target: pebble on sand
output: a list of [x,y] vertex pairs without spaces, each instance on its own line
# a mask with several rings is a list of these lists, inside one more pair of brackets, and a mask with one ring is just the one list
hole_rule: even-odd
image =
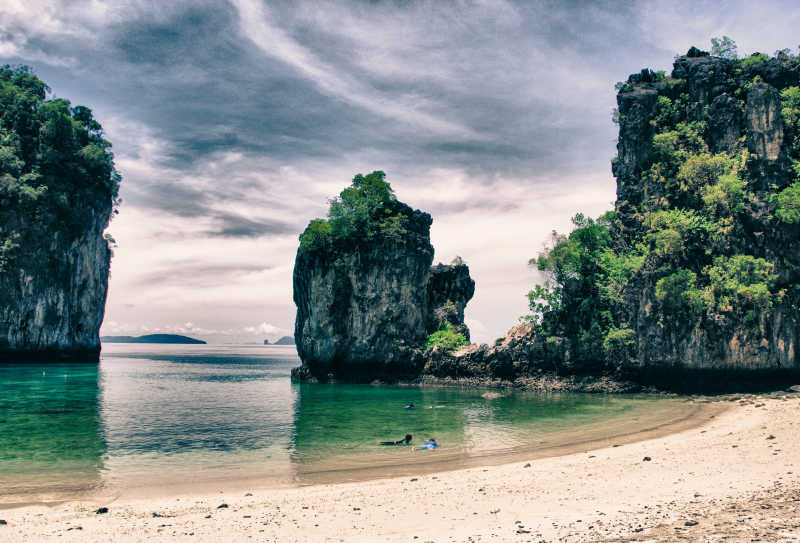
[[100,508],[96,510],[96,514],[105,514],[109,512],[109,509],[106,507],[100,507]]

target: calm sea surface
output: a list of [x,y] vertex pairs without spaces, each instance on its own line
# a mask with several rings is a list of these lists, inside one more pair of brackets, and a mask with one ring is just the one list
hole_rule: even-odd
[[[417,464],[499,456],[615,435],[681,415],[677,401],[643,397],[512,393],[498,394],[480,390],[352,385],[291,384],[290,369],[300,364],[293,346],[259,346],[106,344],[100,364],[0,364],[0,503],[81,496],[86,493],[178,488],[190,485],[223,485],[234,480],[249,480],[277,486],[319,482],[321,474],[329,474],[328,480],[347,480],[360,471],[382,469],[391,474]],[[433,435],[442,446],[435,452],[411,452],[409,447],[382,447],[379,441],[400,439],[410,432],[416,445]],[[403,409],[412,402],[416,409]]]

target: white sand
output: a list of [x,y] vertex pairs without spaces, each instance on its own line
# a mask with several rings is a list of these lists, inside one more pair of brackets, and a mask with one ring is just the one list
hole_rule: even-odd
[[[0,511],[0,517],[9,523],[0,527],[0,541],[224,541],[315,542],[338,541],[470,542],[509,541],[586,541],[611,540],[674,541],[718,540],[724,535],[730,541],[782,541],[800,538],[800,394],[783,397],[749,397],[716,416],[706,413],[707,423],[700,427],[654,439],[551,458],[488,467],[373,481],[266,491],[214,493],[155,499],[122,499],[100,503],[76,502],[49,507],[31,506]],[[110,508],[104,516],[93,513],[100,505]]]

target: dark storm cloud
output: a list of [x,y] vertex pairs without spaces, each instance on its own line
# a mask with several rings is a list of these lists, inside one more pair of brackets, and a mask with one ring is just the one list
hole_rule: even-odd
[[260,237],[266,235],[276,235],[293,234],[297,232],[297,228],[280,221],[270,220],[253,220],[231,213],[221,213],[214,216],[214,220],[219,226],[215,229],[207,232],[208,235],[218,237]]
[[269,41],[266,51],[245,31],[242,6],[250,3],[184,2],[154,9],[120,8],[108,25],[97,25],[92,41],[71,35],[28,32],[28,42],[44,53],[68,52],[78,65],[70,67],[48,66],[38,71],[85,101],[136,119],[169,144],[166,165],[185,169],[213,153],[230,150],[287,161],[353,155],[367,150],[391,158],[403,170],[454,165],[473,171],[504,169],[515,175],[528,173],[534,161],[539,172],[560,165],[565,145],[577,141],[580,147],[609,144],[579,135],[605,125],[607,136],[613,133],[606,110],[580,116],[585,100],[593,97],[580,89],[601,70],[606,79],[606,99],[612,92],[606,69],[597,68],[596,58],[607,64],[608,48],[630,39],[624,31],[634,11],[631,2],[602,3],[591,7],[581,3],[446,4],[442,3],[353,3],[301,4],[286,2],[264,4],[265,35],[278,33],[285,41]]
[[208,287],[227,284],[244,275],[253,274],[269,271],[270,267],[257,264],[241,263],[219,264],[209,264],[204,262],[192,260],[175,261],[160,269],[141,274],[134,283],[138,285],[181,285],[204,286]]
[[[183,183],[175,182],[153,183],[127,191],[126,201],[140,208],[152,210],[185,218],[210,220],[215,228],[202,232],[183,233],[179,232],[164,232],[169,237],[192,237],[205,236],[229,238],[255,238],[267,235],[283,235],[296,233],[300,227],[299,223],[294,225],[275,219],[252,219],[233,212],[219,209],[217,204],[244,203],[250,200],[246,195],[234,190],[199,190]],[[283,208],[279,203],[271,202],[272,211]]]

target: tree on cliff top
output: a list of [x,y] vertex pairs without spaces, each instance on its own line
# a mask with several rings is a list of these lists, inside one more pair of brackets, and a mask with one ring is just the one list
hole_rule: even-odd
[[[48,239],[54,225],[62,231],[66,228],[70,235],[78,236],[85,230],[87,219],[106,214],[116,203],[120,178],[114,167],[111,145],[103,136],[102,127],[93,117],[90,109],[83,106],[71,107],[70,102],[62,98],[46,99],[49,88],[27,66],[13,67],[0,66],[0,263],[8,262],[15,248],[35,240]],[[22,232],[28,233],[24,240]]]
[[300,237],[300,246],[305,249],[323,247],[335,242],[354,241],[370,241],[378,236],[399,241],[407,232],[408,217],[397,200],[389,183],[385,180],[386,174],[379,170],[366,175],[358,174],[354,177],[351,185],[342,190],[338,197],[331,200],[327,219],[313,219]]
[[734,40],[727,36],[723,36],[722,38],[715,37],[711,38],[712,47],[711,51],[711,55],[730,59],[737,59],[737,45]]

